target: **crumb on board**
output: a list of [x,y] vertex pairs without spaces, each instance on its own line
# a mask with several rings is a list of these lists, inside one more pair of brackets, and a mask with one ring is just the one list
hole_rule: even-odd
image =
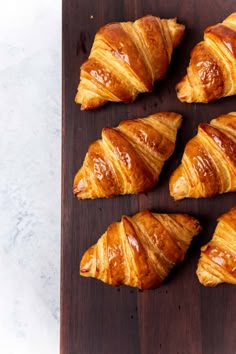
[[95,17],[92,15],[90,15],[90,19],[93,19]]

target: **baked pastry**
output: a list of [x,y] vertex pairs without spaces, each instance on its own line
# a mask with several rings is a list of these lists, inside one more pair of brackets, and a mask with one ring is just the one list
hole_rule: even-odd
[[201,255],[196,272],[199,280],[204,286],[215,286],[221,283],[227,283],[236,284],[236,206],[229,211],[218,218],[218,223],[211,241],[201,248]]
[[146,191],[156,184],[160,173],[164,163],[174,151],[177,131],[181,124],[181,115],[170,112],[160,112],[152,115],[146,118],[142,118],[122,121],[116,128],[104,128],[102,131],[102,139],[96,141],[91,144],[86,155],[82,166],[76,175],[74,181],[74,194],[80,199],[109,197],[120,194],[132,194]]
[[123,216],[121,222],[112,223],[98,241],[98,242],[87,250],[83,256],[80,265],[80,275],[87,277],[93,277],[101,280],[106,283],[116,286],[123,284],[143,289],[155,288],[161,284],[175,265],[183,260],[187,250],[193,237],[199,233],[201,229],[199,222],[194,218],[184,214],[156,214],[146,210],[140,212],[132,217]]
[[176,23],[176,19],[162,19],[150,15],[139,19],[134,22],[120,22],[107,24],[98,30],[88,60],[81,65],[80,83],[78,87],[78,92],[75,98],[75,102],[81,104],[81,110],[93,109],[103,105],[108,101],[119,102],[133,102],[140,92],[151,92],[154,81],[163,79],[166,75],[169,64],[171,60],[173,49],[179,45],[183,37],[185,26],[180,24]]
[[189,65],[187,69],[187,75],[176,85],[177,95],[180,101],[189,103],[196,102],[201,102],[205,103],[227,96],[236,95],[236,12],[228,17],[221,23],[208,27],[204,32],[204,41],[200,42],[193,48]]
[[211,120],[210,124],[203,123],[199,125],[197,135],[187,143],[182,159],[181,165],[175,170],[171,176],[169,185],[170,189],[170,193],[172,197],[177,200],[189,197],[194,198],[201,198],[211,197],[217,194],[236,191],[236,112],[232,112],[228,114],[219,116],[218,118]]

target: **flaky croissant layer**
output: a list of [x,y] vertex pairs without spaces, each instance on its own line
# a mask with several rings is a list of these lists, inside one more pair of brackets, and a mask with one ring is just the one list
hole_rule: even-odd
[[227,96],[236,95],[236,12],[225,19],[223,22],[207,28],[204,33],[204,41],[200,42],[193,48],[189,65],[187,69],[187,75],[176,85],[177,95],[180,101],[189,103],[196,102],[201,102],[205,103]]
[[104,128],[102,131],[102,139],[96,141],[91,144],[86,155],[82,166],[76,175],[74,181],[74,194],[80,199],[109,197],[120,194],[131,194],[145,192],[154,186],[157,182],[164,163],[171,155],[174,151],[177,131],[181,124],[181,115],[171,112],[161,112],[152,115],[146,118],[139,118],[131,120],[124,120],[115,128]]
[[132,217],[123,216],[121,222],[116,222],[110,225],[107,230],[101,237],[96,244],[89,248],[83,255],[80,265],[80,275],[87,277],[93,277],[101,280],[106,283],[117,286],[123,284],[143,289],[147,289],[154,288],[160,285],[175,265],[183,260],[192,238],[200,232],[201,228],[199,223],[196,219],[185,214],[157,214],[146,210],[140,212]]
[[232,112],[228,114],[219,116],[218,118],[211,120],[210,124],[203,123],[199,125],[197,135],[187,143],[184,152],[180,166],[175,170],[171,176],[169,185],[170,189],[170,193],[176,200],[186,198],[202,198],[211,197],[217,194],[236,191],[236,112]]
[[81,67],[80,81],[77,94],[75,98],[75,102],[81,104],[81,109],[93,109],[103,105],[108,101],[119,102],[132,102],[140,92],[151,92],[154,81],[162,79],[166,76],[167,70],[170,62],[173,49],[179,45],[182,39],[184,32],[184,26],[180,24],[176,23],[176,19],[162,19],[150,15],[139,19],[134,22],[125,22],[111,23],[104,26],[97,32],[91,51],[89,58]]
[[201,248],[201,255],[196,272],[199,280],[204,286],[215,286],[221,283],[227,283],[236,284],[236,206],[231,209],[231,210],[219,217],[217,226],[211,241]]

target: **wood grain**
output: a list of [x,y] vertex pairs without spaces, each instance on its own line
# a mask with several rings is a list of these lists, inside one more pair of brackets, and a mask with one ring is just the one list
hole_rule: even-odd
[[[174,86],[185,73],[191,48],[202,38],[204,27],[219,22],[236,9],[235,0],[175,0],[171,1],[135,0],[112,1],[106,0],[63,0],[63,128],[62,167],[62,237],[61,276],[61,354],[216,354],[234,354],[236,349],[236,288],[229,285],[222,285],[213,289],[205,288],[199,284],[195,274],[197,262],[200,252],[200,246],[210,239],[216,225],[216,218],[235,204],[235,194],[227,194],[204,200],[186,200],[174,202],[168,193],[168,181],[171,173],[179,163],[186,143],[196,132],[198,123],[206,122],[222,113],[226,113],[235,110],[236,97],[231,97],[207,104],[183,104],[177,101]],[[80,66],[88,56],[95,34],[99,27],[108,22],[133,20],[147,14],[157,15],[163,18],[177,17],[187,28],[183,43],[175,52],[167,79],[156,84],[153,93],[140,95],[134,104],[108,104],[102,108],[91,112],[83,112],[73,102],[79,80]],[[79,274],[79,262],[84,251],[100,237],[110,223],[121,218],[122,214],[132,215],[145,207],[157,212],[187,212],[199,218],[205,230],[194,241],[187,255],[186,261],[175,269],[162,287],[156,290],[142,292],[126,287],[114,288],[93,279],[82,278]],[[158,186],[145,195],[117,197],[109,200],[90,200],[78,201],[73,197],[72,190],[73,178],[83,159],[90,143],[100,137],[101,129],[105,126],[115,126],[124,118],[142,117],[157,111],[175,111],[183,114],[184,121],[178,136],[176,151],[164,167]]]

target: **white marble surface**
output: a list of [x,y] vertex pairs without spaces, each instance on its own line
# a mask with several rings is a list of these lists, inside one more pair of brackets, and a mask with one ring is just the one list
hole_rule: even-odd
[[0,2],[0,129],[1,133],[0,144],[0,284],[0,354],[54,354],[59,352],[59,291],[60,269],[60,209],[61,125],[61,0],[9,0]]

